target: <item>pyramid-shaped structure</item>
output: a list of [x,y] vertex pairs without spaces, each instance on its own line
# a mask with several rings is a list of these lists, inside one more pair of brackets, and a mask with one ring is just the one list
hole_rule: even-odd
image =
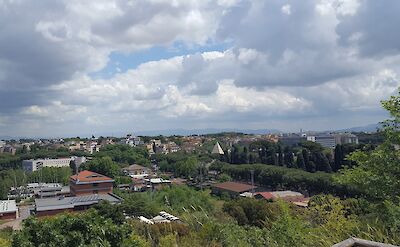
[[218,154],[223,155],[224,153],[224,152],[219,143],[218,141],[214,146],[212,152],[212,154]]

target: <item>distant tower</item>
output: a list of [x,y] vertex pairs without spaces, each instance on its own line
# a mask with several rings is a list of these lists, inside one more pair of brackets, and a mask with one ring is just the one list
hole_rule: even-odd
[[212,152],[210,153],[215,154],[223,155],[224,153],[224,152],[219,143],[218,141],[214,146]]

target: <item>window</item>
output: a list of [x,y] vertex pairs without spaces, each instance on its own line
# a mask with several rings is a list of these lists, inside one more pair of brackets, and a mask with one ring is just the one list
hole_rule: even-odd
[[98,187],[98,183],[93,183],[93,187]]

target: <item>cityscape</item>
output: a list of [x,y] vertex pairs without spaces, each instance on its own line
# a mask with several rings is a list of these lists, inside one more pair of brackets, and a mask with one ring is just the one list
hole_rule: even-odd
[[400,1],[381,0],[115,0],[0,0],[0,247],[315,247],[400,247],[400,36],[398,32]]

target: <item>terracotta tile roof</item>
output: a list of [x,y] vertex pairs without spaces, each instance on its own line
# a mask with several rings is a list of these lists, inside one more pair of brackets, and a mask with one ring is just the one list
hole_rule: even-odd
[[[234,182],[223,182],[225,183],[221,183],[213,185],[213,187],[221,189],[235,192],[239,193],[249,191],[254,187],[250,186],[252,185],[240,183]],[[255,185],[254,188],[257,188]]]
[[99,174],[91,171],[85,170],[77,174],[70,177],[73,180],[80,182],[90,182],[105,181],[109,180],[112,181],[113,179],[108,177],[104,175]]
[[268,199],[273,199],[275,198],[273,194],[270,192],[259,192],[254,194],[257,195],[255,196],[259,195],[263,197],[265,199],[270,200]]

